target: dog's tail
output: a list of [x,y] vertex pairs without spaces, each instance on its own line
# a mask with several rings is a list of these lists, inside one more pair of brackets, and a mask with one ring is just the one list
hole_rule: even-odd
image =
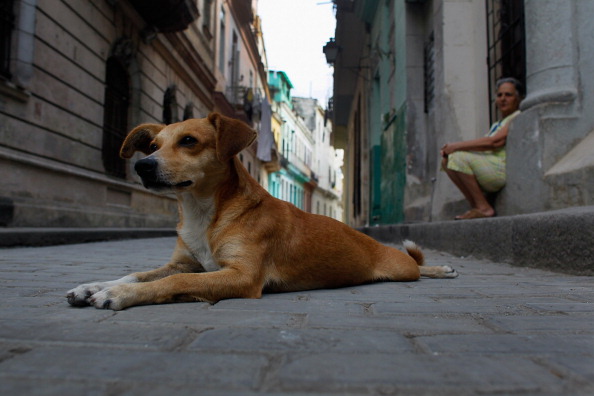
[[425,264],[425,260],[424,255],[420,248],[412,241],[408,240],[404,240],[403,243],[404,247],[409,255],[417,262],[418,266],[422,266]]

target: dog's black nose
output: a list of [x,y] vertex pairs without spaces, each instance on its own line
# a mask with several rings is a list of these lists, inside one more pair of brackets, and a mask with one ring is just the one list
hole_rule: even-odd
[[158,166],[158,162],[153,158],[147,157],[136,162],[134,168],[138,175],[142,178],[149,178],[154,179]]

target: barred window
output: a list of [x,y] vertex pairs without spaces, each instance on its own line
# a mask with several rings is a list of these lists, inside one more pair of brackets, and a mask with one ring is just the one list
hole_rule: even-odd
[[489,86],[490,114],[491,122],[494,122],[497,117],[495,102],[496,80],[505,77],[515,77],[526,87],[526,60],[525,39],[524,0],[486,0],[487,20]]
[[362,137],[363,130],[361,113],[362,101],[360,95],[357,100],[357,106],[354,115],[354,160],[353,183],[353,194],[352,198],[353,210],[352,216],[357,217],[362,214],[363,201],[362,203],[362,191],[363,186],[362,169],[363,158]]
[[130,88],[128,72],[120,60],[116,56],[112,56],[107,60],[106,71],[106,81],[104,111],[103,138],[102,157],[106,173],[110,175],[122,178],[126,178],[126,172],[125,161],[119,157],[119,151],[127,133],[128,129],[128,111],[130,99]]
[[435,56],[434,35],[433,31],[424,46],[424,110],[426,114],[430,109],[433,106],[435,94]]
[[0,0],[0,76],[8,80],[12,77],[10,70],[11,51],[12,33],[15,26],[15,16],[13,11],[14,5],[14,0]]
[[175,123],[180,121],[178,113],[178,107],[176,95],[176,87],[177,86],[173,85],[166,89],[164,96],[163,109],[163,123],[168,125],[169,124]]
[[221,73],[224,74],[225,72],[225,65],[226,59],[225,55],[226,43],[226,15],[225,10],[221,7],[220,13],[219,39],[219,68]]
[[184,109],[183,120],[186,120],[194,118],[194,109],[193,102],[192,104],[191,102],[187,104]]

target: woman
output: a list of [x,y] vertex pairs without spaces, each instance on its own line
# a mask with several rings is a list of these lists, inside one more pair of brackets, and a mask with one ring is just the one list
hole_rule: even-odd
[[522,89],[520,82],[513,78],[504,78],[497,81],[496,105],[501,113],[502,119],[492,125],[488,134],[484,137],[472,140],[445,144],[441,149],[442,167],[449,177],[460,190],[471,205],[471,209],[460,216],[456,216],[456,220],[490,217],[495,215],[494,209],[485,197],[484,192],[498,192],[505,184],[506,177],[505,170],[506,155],[505,150],[506,141],[510,121],[519,114],[519,107]]

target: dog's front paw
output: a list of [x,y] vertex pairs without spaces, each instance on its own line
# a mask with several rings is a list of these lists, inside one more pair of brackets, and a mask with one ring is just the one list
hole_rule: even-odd
[[132,299],[133,295],[129,289],[128,285],[118,285],[116,286],[108,287],[92,295],[89,299],[89,303],[98,309],[111,309],[115,311],[124,309],[133,304]]
[[94,294],[101,290],[103,287],[101,283],[90,283],[88,284],[84,284],[77,287],[68,291],[66,297],[70,305],[80,307],[90,305],[89,298]]

